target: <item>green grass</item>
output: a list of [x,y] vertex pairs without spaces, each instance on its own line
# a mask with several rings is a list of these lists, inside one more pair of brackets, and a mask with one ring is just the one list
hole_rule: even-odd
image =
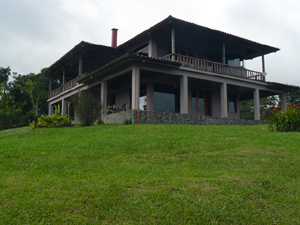
[[34,131],[25,128],[0,131],[0,224],[6,224],[300,224],[300,133],[283,133],[269,132],[266,126],[200,126],[178,125],[97,125],[90,127],[78,127],[39,129]]

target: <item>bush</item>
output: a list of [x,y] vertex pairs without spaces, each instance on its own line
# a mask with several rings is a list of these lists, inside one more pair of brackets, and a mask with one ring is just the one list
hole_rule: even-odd
[[[40,128],[59,127],[69,126],[71,121],[69,117],[65,115],[66,116],[61,115],[60,108],[60,106],[55,107],[55,111],[53,115],[52,116],[46,115],[42,115],[42,116],[38,118],[38,127]],[[35,121],[33,121],[30,125],[31,128],[35,128]]]
[[100,124],[102,120],[101,119],[101,111],[102,107],[101,104],[98,99],[93,96],[92,93],[88,92],[81,92],[77,100],[74,101],[74,107],[77,115],[80,122],[80,125],[85,126],[89,126],[93,124],[98,120],[97,124],[98,123]]
[[132,124],[132,120],[131,119],[127,119],[123,121],[123,125],[127,125]]
[[266,119],[265,119],[268,124],[270,130],[272,131],[276,130],[277,131],[285,132],[296,131],[300,131],[300,104],[297,104],[299,105],[289,103],[286,110],[281,109],[279,105],[275,108],[270,108],[265,112],[263,112],[264,115]]

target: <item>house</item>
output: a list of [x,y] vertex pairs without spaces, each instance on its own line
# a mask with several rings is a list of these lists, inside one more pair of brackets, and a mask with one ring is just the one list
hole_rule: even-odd
[[[294,87],[288,85],[266,81],[265,60],[266,55],[277,52],[278,48],[259,43],[233,35],[205,27],[170,16],[117,47],[117,29],[112,29],[112,43],[111,47],[89,43],[82,41],[49,67],[43,74],[50,79],[62,79],[62,86],[52,91],[51,81],[49,87],[49,114],[53,113],[53,105],[62,104],[62,114],[67,114],[67,103],[78,96],[79,92],[88,90],[98,97],[103,105],[103,115],[119,111],[109,119],[117,118],[117,114],[124,115],[119,110],[125,108],[139,118],[135,121],[139,122],[140,114],[151,113],[150,117],[161,115],[169,115],[187,121],[187,117],[194,121],[200,118],[226,118],[237,122],[240,117],[239,104],[241,100],[254,99],[254,117],[256,121],[260,121],[259,98],[268,96],[279,95],[283,109],[286,104],[286,93]],[[261,57],[262,63],[262,72],[253,71],[245,68],[245,60]],[[145,124],[148,120],[143,120]]]

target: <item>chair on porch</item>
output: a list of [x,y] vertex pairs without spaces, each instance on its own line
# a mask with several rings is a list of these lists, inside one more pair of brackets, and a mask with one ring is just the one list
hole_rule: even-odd
[[127,103],[123,103],[121,107],[121,111],[126,111],[126,109]]

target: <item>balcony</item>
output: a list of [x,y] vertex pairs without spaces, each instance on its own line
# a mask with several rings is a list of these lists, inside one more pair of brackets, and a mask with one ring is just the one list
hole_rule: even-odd
[[56,96],[60,94],[65,91],[69,90],[78,85],[78,82],[77,82],[79,79],[80,78],[86,74],[82,74],[84,75],[78,76],[75,78],[64,84],[58,88],[52,91],[49,91],[48,95],[48,99],[52,99],[51,98]]
[[203,71],[221,74],[248,79],[260,81],[265,81],[265,79],[264,75],[260,72],[259,72],[248,70],[242,67],[236,67],[216,62],[200,59],[183,55],[175,54],[170,54],[160,58],[161,60],[165,60],[177,62],[182,64],[182,66],[186,67]]
[[[182,66],[198,70],[232,76],[247,79],[259,81],[265,81],[264,75],[260,72],[248,70],[242,67],[236,67],[216,62],[200,59],[183,55],[175,54],[169,54],[159,59],[164,60],[176,62],[181,63]],[[85,73],[64,84],[60,87],[50,92],[49,90],[48,99],[50,99],[54,97],[79,85],[78,82],[79,79],[89,76],[89,74]]]

